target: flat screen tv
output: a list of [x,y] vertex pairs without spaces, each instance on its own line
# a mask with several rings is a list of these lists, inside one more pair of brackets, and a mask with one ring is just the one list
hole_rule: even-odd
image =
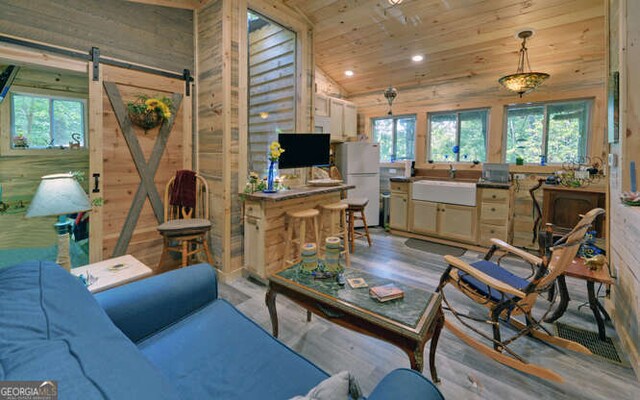
[[288,134],[279,134],[278,139],[281,146],[286,151],[280,156],[279,165],[280,169],[330,165],[330,134],[314,133],[290,133]]

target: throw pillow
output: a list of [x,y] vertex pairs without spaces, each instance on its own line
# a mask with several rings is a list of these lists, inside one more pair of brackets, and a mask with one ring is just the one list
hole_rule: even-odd
[[313,388],[304,396],[296,396],[290,400],[343,400],[349,398],[354,399],[360,399],[362,395],[360,388],[355,378],[347,371],[343,371],[326,379]]

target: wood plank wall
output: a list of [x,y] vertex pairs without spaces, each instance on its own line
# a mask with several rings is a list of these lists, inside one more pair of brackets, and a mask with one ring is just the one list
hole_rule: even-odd
[[198,157],[199,173],[207,180],[211,193],[210,218],[213,225],[210,236],[214,260],[217,268],[222,268],[223,263],[224,207],[223,163],[225,162],[223,143],[223,85],[222,70],[223,66],[222,39],[222,0],[210,2],[197,11],[197,75],[198,86],[197,91],[198,147]]
[[51,1],[29,0],[0,0],[0,33],[88,52],[92,46],[99,47],[102,55],[174,71],[181,71],[185,68],[193,69],[194,52],[193,11],[135,3],[121,0],[61,0]]
[[249,133],[248,150],[249,170],[263,174],[267,167],[266,152],[271,141],[276,140],[278,131],[285,132],[295,132],[295,92],[296,75],[295,50],[296,42],[294,33],[287,29],[275,24],[270,24],[249,33]]
[[[42,176],[54,173],[63,173],[71,171],[79,171],[88,176],[89,154],[87,150],[70,150],[61,152],[60,150],[42,150],[36,156],[31,150],[29,155],[6,156],[0,154],[0,185],[2,185],[2,201],[9,202],[23,201],[27,203],[31,201]],[[20,212],[11,211],[0,215],[0,249],[27,248],[53,246],[56,242],[56,236],[53,226],[55,217],[25,219],[26,208]],[[32,67],[21,67],[13,86],[30,87],[63,91],[86,96],[88,92],[88,77],[80,74]],[[0,127],[3,131],[1,137],[7,141],[9,137],[9,104],[6,100],[0,107]],[[86,180],[83,184],[86,188],[88,184]]]
[[346,90],[320,68],[316,64],[315,69],[315,92],[321,94],[328,96],[339,98],[345,98],[349,95]]
[[610,168],[610,218],[611,222],[610,261],[617,277],[617,282],[607,306],[611,308],[614,324],[637,375],[640,376],[640,209],[622,205],[618,199],[622,191],[628,190],[629,162],[634,159],[637,164],[640,145],[640,93],[637,89],[640,84],[640,72],[637,67],[640,62],[640,3],[634,0],[609,0],[610,53],[609,64],[609,71],[620,71],[620,142],[611,146],[611,153],[618,157],[618,166]]
[[300,23],[301,17],[282,5],[260,0],[213,0],[196,11],[196,23],[198,94],[198,160],[199,170],[208,181],[212,192],[211,203],[213,229],[212,234],[212,247],[216,266],[219,270],[221,279],[232,279],[240,274],[243,266],[243,224],[242,205],[239,194],[243,189],[247,171],[248,131],[247,83],[249,73],[246,49],[248,45],[246,15],[248,7],[296,31],[299,49],[296,53],[298,67],[296,71],[297,89],[295,97],[296,105],[296,129],[310,129],[312,114],[311,92],[313,81],[311,30],[306,23]]

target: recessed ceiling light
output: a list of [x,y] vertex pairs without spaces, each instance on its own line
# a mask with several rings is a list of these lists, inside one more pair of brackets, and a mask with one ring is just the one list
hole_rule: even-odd
[[351,70],[347,70],[344,72],[346,76],[350,77],[354,75],[354,72]]
[[415,55],[410,59],[415,62],[419,62],[423,61],[424,57],[425,56],[419,55]]

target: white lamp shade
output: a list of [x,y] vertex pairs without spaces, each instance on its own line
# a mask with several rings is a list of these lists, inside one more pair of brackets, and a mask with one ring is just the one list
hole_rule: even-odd
[[26,214],[26,218],[71,214],[91,210],[91,204],[87,195],[78,182],[74,179],[73,174],[58,174],[43,176],[38,188]]

